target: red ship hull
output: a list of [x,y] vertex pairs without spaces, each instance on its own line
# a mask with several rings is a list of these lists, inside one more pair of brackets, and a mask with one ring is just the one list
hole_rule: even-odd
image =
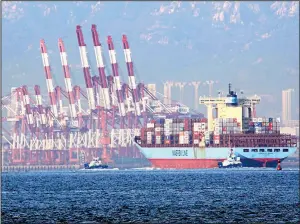
[[[165,169],[171,168],[178,169],[197,169],[214,168],[218,168],[218,162],[225,160],[225,158],[223,159],[149,159],[153,167]],[[265,159],[267,158],[257,159],[244,159],[246,158],[240,160],[242,161],[244,167],[276,167],[277,165],[278,160],[283,160],[279,158]]]
[[225,160],[225,158],[223,159],[198,159],[149,159],[151,163],[154,167],[161,168],[167,168],[186,169],[190,169],[217,168],[218,166],[218,162],[221,161]]

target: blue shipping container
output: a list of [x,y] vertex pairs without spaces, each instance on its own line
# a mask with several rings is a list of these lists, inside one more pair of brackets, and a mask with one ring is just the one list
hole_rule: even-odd
[[262,122],[256,122],[254,123],[255,127],[262,127]]

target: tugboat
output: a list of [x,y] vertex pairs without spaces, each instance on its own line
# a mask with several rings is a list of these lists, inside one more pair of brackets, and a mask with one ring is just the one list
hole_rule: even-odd
[[85,169],[108,169],[108,165],[106,164],[102,164],[101,159],[100,161],[99,157],[94,158],[90,163],[85,163],[84,166]]
[[238,167],[242,167],[242,164],[240,160],[240,157],[236,157],[233,152],[233,149],[231,149],[228,157],[227,158],[227,159],[222,162],[218,162],[219,169],[220,168],[229,168]]

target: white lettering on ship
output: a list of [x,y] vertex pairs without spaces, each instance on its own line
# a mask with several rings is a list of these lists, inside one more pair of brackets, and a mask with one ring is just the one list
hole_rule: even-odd
[[172,150],[173,157],[174,156],[188,156],[188,150]]

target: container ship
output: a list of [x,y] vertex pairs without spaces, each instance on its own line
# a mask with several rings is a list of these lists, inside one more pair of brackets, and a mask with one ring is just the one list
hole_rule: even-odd
[[219,163],[225,160],[230,153],[233,153],[239,157],[244,167],[276,167],[279,161],[282,161],[297,150],[297,141],[295,137],[290,135],[280,133],[280,118],[255,117],[255,106],[260,102],[260,98],[255,96],[251,98],[237,97],[237,93],[231,90],[231,86],[229,83],[229,92],[227,96],[214,98],[209,97],[205,98],[200,98],[200,104],[207,105],[207,118],[195,119],[188,118],[170,119],[160,119],[149,122],[146,127],[141,130],[141,136],[135,136],[135,143],[143,155],[149,160],[153,167],[162,168],[188,169],[217,168]]

